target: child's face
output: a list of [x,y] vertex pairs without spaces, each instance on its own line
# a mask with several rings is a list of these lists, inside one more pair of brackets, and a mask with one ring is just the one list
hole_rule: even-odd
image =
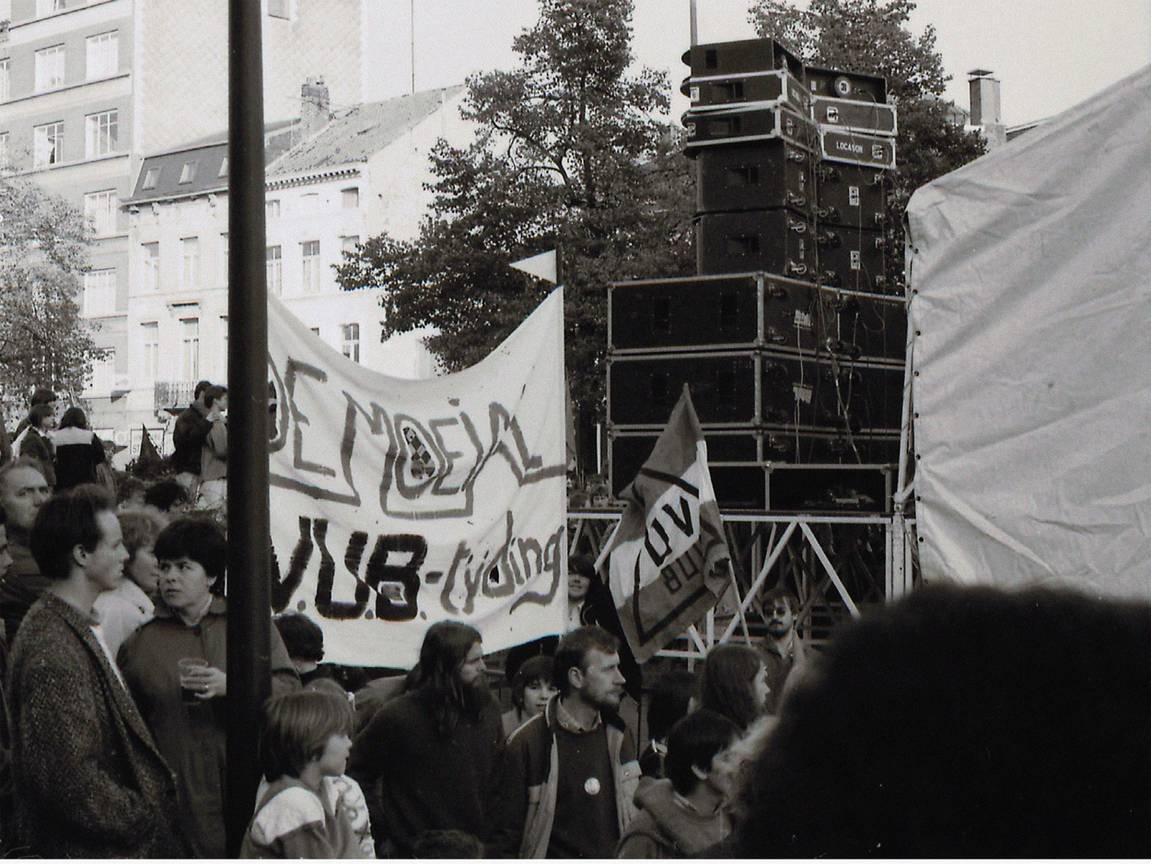
[[344,733],[330,736],[324,749],[319,758],[320,769],[323,776],[338,776],[345,773],[352,743],[352,739]]
[[548,701],[557,692],[549,680],[535,679],[525,684],[523,695],[524,713],[530,717],[543,712]]

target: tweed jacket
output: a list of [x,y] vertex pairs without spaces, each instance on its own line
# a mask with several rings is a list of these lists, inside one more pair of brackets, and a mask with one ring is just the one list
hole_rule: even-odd
[[45,593],[32,607],[22,625],[12,650],[9,691],[12,720],[13,771],[16,794],[15,853],[53,858],[183,857],[189,854],[177,822],[175,782],[137,708],[90,628],[94,621],[51,593]]

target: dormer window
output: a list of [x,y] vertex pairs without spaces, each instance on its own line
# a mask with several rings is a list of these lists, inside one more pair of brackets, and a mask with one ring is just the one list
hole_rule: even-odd
[[179,179],[179,184],[185,184],[190,183],[195,179],[197,166],[196,160],[183,163]]
[[157,188],[160,171],[159,167],[152,167],[147,169],[142,187],[143,189],[148,190]]

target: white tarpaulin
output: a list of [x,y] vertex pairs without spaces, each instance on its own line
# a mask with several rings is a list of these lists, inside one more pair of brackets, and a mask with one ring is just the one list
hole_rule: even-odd
[[566,476],[562,289],[558,289],[487,358],[469,369],[436,379],[408,380],[385,377],[350,361],[321,341],[274,299],[269,302],[269,374],[277,390],[278,410],[270,456],[272,537],[276,560],[272,588],[273,608],[303,611],[324,628],[326,660],[337,663],[401,667],[414,665],[427,626],[441,619],[463,620],[480,630],[487,652],[562,630],[566,609]]
[[908,207],[912,329],[915,333],[913,386],[920,551],[924,578],[1005,584],[1042,583],[1070,585],[1097,595],[1151,597],[1151,66],[1027,134],[915,192]]

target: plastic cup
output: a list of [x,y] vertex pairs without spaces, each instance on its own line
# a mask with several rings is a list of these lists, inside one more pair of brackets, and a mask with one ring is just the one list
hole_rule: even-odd
[[179,679],[182,701],[187,704],[196,704],[202,701],[196,695],[203,692],[197,674],[198,670],[208,668],[208,662],[203,658],[182,658],[178,660]]

